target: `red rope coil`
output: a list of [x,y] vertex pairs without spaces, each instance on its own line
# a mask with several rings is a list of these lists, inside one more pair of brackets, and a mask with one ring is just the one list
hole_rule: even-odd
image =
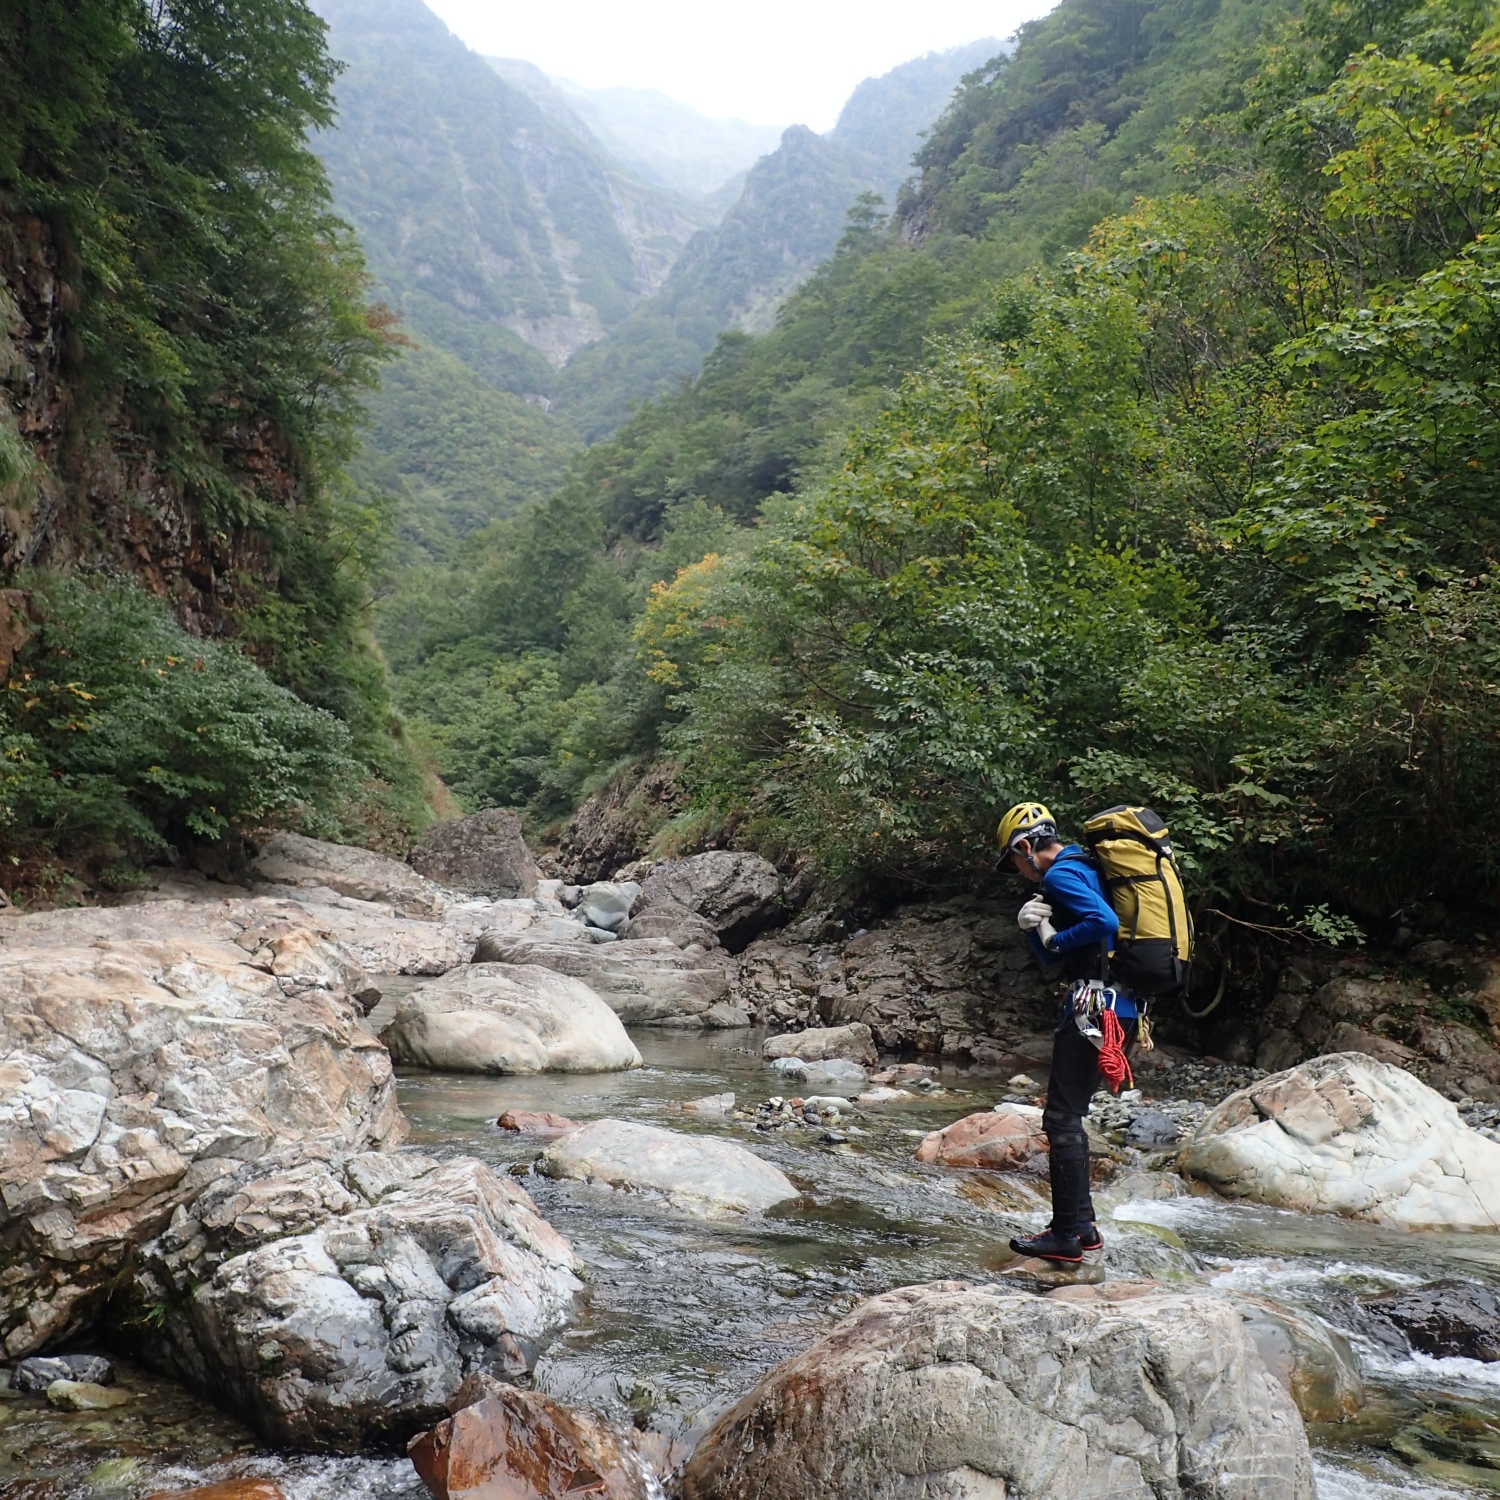
[[1128,1080],[1133,1088],[1133,1075],[1126,1055],[1124,1030],[1118,1017],[1113,1009],[1105,1008],[1101,1016],[1102,1039],[1099,1060],[1102,1075],[1109,1084],[1111,1093],[1118,1093],[1122,1084]]

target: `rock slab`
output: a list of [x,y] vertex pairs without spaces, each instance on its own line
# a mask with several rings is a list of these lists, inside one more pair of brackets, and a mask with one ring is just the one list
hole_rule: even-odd
[[444,905],[440,894],[414,870],[401,862],[368,850],[280,831],[264,842],[249,865],[254,881],[276,887],[323,889],[348,898],[391,906],[399,915],[428,919],[440,917]]
[[950,1167],[1010,1171],[1047,1172],[1050,1146],[1041,1126],[1042,1110],[1028,1106],[1003,1106],[997,1109],[970,1115],[942,1129],[927,1134],[914,1154],[916,1161]]
[[474,963],[536,964],[582,981],[610,1006],[626,1025],[705,1027],[744,1025],[747,1018],[724,1003],[730,987],[723,965],[710,956],[683,951],[666,939],[644,939],[599,945],[531,938],[525,933],[486,933],[474,947]]
[[456,969],[412,992],[381,1036],[395,1063],[441,1071],[494,1074],[599,1073],[640,1067],[641,1057],[614,1011],[584,982],[538,965],[478,963]]
[[769,1060],[793,1056],[806,1061],[846,1060],[868,1067],[874,1067],[878,1059],[870,1027],[861,1021],[837,1027],[810,1028],[800,1032],[771,1037],[762,1046],[762,1056]]
[[901,1289],[870,1299],[803,1354],[773,1370],[710,1429],[685,1467],[684,1500],[757,1500],[793,1495],[802,1500],[1005,1500],[1077,1500],[1084,1495],[1126,1500],[1176,1500],[1189,1495],[1225,1500],[1315,1500],[1312,1462],[1301,1420],[1285,1389],[1266,1371],[1232,1304],[1211,1295],[1158,1291],[1119,1302],[1062,1300],[996,1287],[944,1282]]
[[607,1500],[643,1500],[660,1491],[651,1485],[644,1463],[603,1424],[542,1394],[512,1387],[495,1393],[458,1411],[409,1443],[408,1457],[436,1500],[549,1500],[568,1495],[591,1495]]
[[519,816],[509,809],[490,808],[473,815],[441,823],[428,831],[408,855],[408,862],[421,876],[451,890],[500,899],[531,897],[537,894],[539,874],[534,858],[525,841]]
[[1465,1357],[1488,1363],[1500,1361],[1500,1298],[1486,1286],[1448,1280],[1363,1299],[1363,1311],[1395,1327],[1413,1348],[1436,1358]]
[[1500,1227],[1500,1146],[1462,1124],[1454,1105],[1404,1070],[1357,1052],[1321,1057],[1263,1080],[1228,1097],[1207,1116],[1179,1156],[1178,1170],[1223,1194],[1302,1212],[1340,1214],[1407,1229],[1493,1230]]
[[545,1175],[596,1182],[617,1188],[646,1190],[662,1194],[673,1206],[703,1217],[761,1211],[799,1196],[798,1190],[780,1170],[735,1142],[605,1118],[560,1139],[545,1152],[538,1165]]

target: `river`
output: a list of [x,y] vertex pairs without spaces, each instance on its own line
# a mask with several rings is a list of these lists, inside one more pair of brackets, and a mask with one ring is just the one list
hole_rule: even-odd
[[[1006,1090],[996,1079],[942,1070],[943,1092],[860,1113],[839,1142],[817,1127],[758,1132],[753,1120],[690,1117],[673,1106],[730,1089],[752,1111],[779,1087],[759,1059],[757,1033],[634,1033],[646,1065],[627,1074],[498,1078],[409,1073],[398,1082],[414,1145],[431,1154],[469,1154],[518,1173],[543,1213],[574,1245],[588,1266],[589,1296],[575,1325],[542,1354],[535,1373],[539,1388],[622,1421],[689,1438],[772,1364],[803,1348],[865,1295],[898,1285],[944,1278],[988,1279],[1009,1260],[1007,1237],[1046,1216],[1026,1183],[918,1165],[911,1156],[920,1135],[992,1103]],[[1311,1428],[1322,1500],[1433,1500],[1500,1491],[1500,1364],[1393,1357],[1362,1336],[1346,1311],[1357,1294],[1451,1275],[1500,1285],[1500,1237],[1411,1234],[1192,1197],[1117,1201],[1098,1193],[1111,1275],[1152,1275],[1258,1294],[1345,1327],[1359,1355],[1369,1400],[1356,1419]],[[230,1419],[124,1362],[120,1379],[137,1399],[121,1412],[62,1415],[31,1399],[0,1402],[0,1493],[12,1500],[134,1500],[155,1490],[250,1473],[277,1478],[290,1500],[413,1500],[426,1494],[404,1459],[289,1458],[268,1453]],[[635,1196],[529,1174],[538,1144],[495,1127],[505,1108],[548,1110],[581,1120],[614,1116],[740,1139],[780,1166],[805,1193],[792,1210],[732,1223],[705,1223]]]

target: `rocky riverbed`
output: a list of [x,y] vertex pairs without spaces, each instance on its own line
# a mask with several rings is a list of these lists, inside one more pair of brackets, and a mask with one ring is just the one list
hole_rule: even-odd
[[[299,1155],[251,1159],[162,1211],[121,1192],[120,1244],[139,1244],[164,1312],[123,1299],[135,1322],[80,1323],[62,1345],[108,1353],[117,1361],[108,1405],[73,1411],[67,1391],[0,1391],[0,1494],[132,1499],[232,1478],[271,1480],[289,1500],[403,1500],[428,1493],[394,1439],[296,1396],[277,1370],[306,1356],[295,1342],[368,1305],[387,1310],[377,1358],[398,1372],[403,1434],[428,1410],[435,1421],[465,1370],[521,1384],[609,1424],[636,1467],[600,1481],[657,1494],[645,1464],[673,1485],[692,1446],[706,1443],[681,1482],[703,1497],[806,1485],[788,1471],[714,1459],[743,1451],[731,1424],[775,1409],[774,1367],[801,1358],[850,1413],[944,1379],[945,1360],[852,1385],[830,1349],[871,1339],[893,1288],[958,1284],[889,1306],[911,1350],[938,1327],[965,1328],[980,1382],[996,1379],[981,1327],[1003,1326],[1011,1338],[1146,1349],[1166,1337],[1154,1359],[1225,1360],[1223,1378],[1261,1393],[1223,1418],[1248,1493],[1423,1499],[1493,1491],[1500,1364],[1488,1363],[1500,1238],[1465,1226],[1407,1233],[1380,1206],[1446,1192],[1441,1152],[1356,1219],[1272,1207],[1279,1185],[1239,1143],[1280,1142],[1278,1160],[1327,1164],[1370,1122],[1346,1102],[1391,1086],[1368,1057],[1298,1074],[1300,1093],[1255,1066],[1161,1056],[1122,1098],[1101,1097],[1093,1119],[1096,1192],[1107,1247],[1078,1287],[1054,1287],[1017,1267],[1006,1239],[1046,1220],[1045,1167],[1033,1124],[1046,1067],[973,1066],[972,1048],[908,1063],[870,1056],[853,1021],[809,1060],[767,1058],[767,1031],[727,1025],[704,990],[664,980],[685,1024],[633,1024],[611,1072],[359,1071],[360,1111],[338,1115],[345,1143],[330,1155],[307,1123],[289,1136],[271,1094],[240,1099]],[[0,926],[0,950],[46,954],[43,976],[66,971],[61,952],[87,952],[92,985],[124,944],[208,941],[198,972],[223,976],[227,942],[249,957],[252,975],[214,993],[251,996],[262,1026],[298,1017],[288,1056],[357,1057],[403,1013],[497,1017],[530,1048],[566,1034],[553,1011],[579,979],[570,965],[542,1006],[505,984],[475,991],[436,975],[464,965],[485,930],[575,947],[581,894],[467,900],[363,866],[318,870],[318,850],[284,848],[275,889]],[[688,910],[692,887],[663,882],[658,926],[681,930],[689,963],[718,964],[731,998],[746,972],[713,940],[764,907],[764,890],[721,873],[702,914]],[[1010,1119],[1005,1169],[948,1165],[922,1142],[973,1117]],[[305,1331],[250,1271],[295,1243],[322,1268],[295,1295],[331,1298]],[[1412,1110],[1475,1163],[1490,1149],[1491,1105],[1419,1094]],[[200,1316],[173,1328],[173,1274],[251,1341],[236,1357]],[[1228,1199],[1177,1173],[1193,1132],[1215,1131]],[[188,1361],[208,1354],[240,1382],[209,1407]],[[153,1006],[165,973],[201,1007],[190,976],[159,963],[130,981]],[[975,1448],[944,1461],[950,1485],[1010,1460]],[[1199,1450],[1165,1440],[1107,1460],[1147,1466]],[[422,1276],[449,1276],[443,1246],[484,1235],[447,1291]],[[1296,1399],[1312,1446],[1305,1466],[1281,1431]],[[275,1431],[360,1451],[298,1457]],[[671,939],[584,936],[593,952]],[[1014,1472],[1012,1491],[1050,1495],[1035,1474]],[[1106,1365],[1118,1377],[1149,1357],[1141,1351]],[[28,1001],[56,1035],[60,1009]],[[1012,1398],[985,1386],[997,1422]],[[793,1434],[809,1456],[828,1434]],[[398,955],[405,975],[382,971],[382,955]],[[137,1354],[186,1378],[148,1373]],[[1133,1421],[1164,1420],[1149,1399]],[[434,1226],[459,1201],[469,1217]],[[1416,1288],[1459,1282],[1461,1296]],[[591,912],[614,921],[603,892]]]

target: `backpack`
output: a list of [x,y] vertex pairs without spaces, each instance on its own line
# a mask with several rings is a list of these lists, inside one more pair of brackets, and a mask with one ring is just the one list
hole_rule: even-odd
[[1092,816],[1083,825],[1084,842],[1098,869],[1120,925],[1114,952],[1106,962],[1117,981],[1142,997],[1189,989],[1194,933],[1179,870],[1175,864],[1167,824],[1150,808],[1117,806]]

